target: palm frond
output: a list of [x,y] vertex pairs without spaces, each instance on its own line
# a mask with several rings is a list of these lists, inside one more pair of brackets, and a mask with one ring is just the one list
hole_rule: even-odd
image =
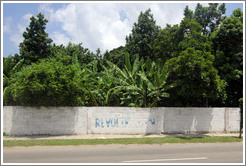
[[148,75],[150,77],[152,77],[156,68],[156,66],[155,62],[152,62],[151,66],[149,70]]
[[142,79],[144,81],[147,83],[148,89],[154,89],[155,88],[153,84],[151,82],[146,76],[144,72],[140,71],[142,72],[139,72],[138,74]]
[[4,105],[6,103],[10,94],[11,89],[10,88],[9,86],[5,88],[3,92],[3,99]]
[[166,62],[163,67],[161,72],[160,79],[161,84],[163,84],[166,80],[168,76],[168,66]]
[[3,86],[4,88],[8,85],[9,81],[9,79],[3,72]]
[[14,74],[19,71],[20,71],[22,66],[24,62],[24,59],[21,59],[12,69],[10,73],[13,74]]
[[128,71],[132,71],[132,67],[130,61],[129,53],[126,53],[125,56],[125,65]]
[[112,69],[117,70],[115,71],[123,77],[123,78],[127,79],[128,78],[126,74],[127,73],[125,73],[116,65],[109,61],[107,61],[107,63]]
[[7,57],[3,64],[3,73],[7,76],[9,76],[9,74],[11,70],[11,62],[12,62],[11,58],[8,57],[8,59]]
[[140,64],[139,57],[137,56],[134,62],[132,71],[132,75],[135,75],[139,68]]

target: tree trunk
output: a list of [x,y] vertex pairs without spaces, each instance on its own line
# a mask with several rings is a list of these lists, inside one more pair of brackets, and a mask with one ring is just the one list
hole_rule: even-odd
[[240,126],[239,137],[241,140],[242,136],[243,122],[243,100],[242,97],[239,101],[240,113]]
[[242,134],[243,122],[243,111],[244,110],[240,109],[240,125],[239,138],[241,139],[242,138]]

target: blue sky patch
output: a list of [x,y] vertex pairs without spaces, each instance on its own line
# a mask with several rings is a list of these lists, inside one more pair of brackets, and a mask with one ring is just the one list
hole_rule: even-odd
[[[83,43],[83,47],[89,48],[93,52],[98,48],[100,48],[102,53],[107,50],[110,50],[125,44],[125,38],[131,31],[134,21],[135,23],[140,12],[150,8],[155,20],[162,25],[157,24],[163,28],[167,23],[172,24],[179,24],[183,17],[183,12],[187,3],[151,3],[105,3],[102,9],[102,4],[92,3],[12,3],[4,2],[3,5],[3,51],[3,56],[5,57],[11,54],[19,53],[19,45],[23,40],[22,35],[29,23],[32,15],[36,16],[41,11],[48,20],[46,31],[53,40],[54,43],[59,44],[67,45],[69,41],[76,44]],[[233,10],[239,8],[243,9],[243,3],[226,3],[226,16],[230,16]],[[197,3],[188,3],[190,7],[194,8]],[[114,17],[118,15],[121,17]]]

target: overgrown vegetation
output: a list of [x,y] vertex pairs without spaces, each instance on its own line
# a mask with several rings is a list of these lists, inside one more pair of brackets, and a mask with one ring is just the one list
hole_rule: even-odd
[[66,46],[52,44],[52,40],[45,31],[47,21],[41,13],[36,17],[31,17],[29,26],[23,34],[24,39],[20,46],[20,55],[17,54],[4,58],[3,71],[4,105],[45,106],[127,106],[142,107],[165,106],[239,106],[238,99],[243,97],[243,12],[237,8],[230,17],[225,17],[225,4],[211,3],[207,8],[198,3],[195,11],[191,11],[187,6],[184,10],[184,17],[180,24],[174,25],[167,24],[163,29],[156,24],[150,9],[140,13],[138,20],[134,25],[131,33],[126,38],[126,45],[101,54],[99,48],[95,54],[80,44],[74,44],[70,43]]

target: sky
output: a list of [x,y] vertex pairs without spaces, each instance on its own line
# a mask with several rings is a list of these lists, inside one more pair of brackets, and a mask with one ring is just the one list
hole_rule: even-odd
[[[61,1],[60,3],[8,3],[3,3],[2,27],[3,31],[3,56],[5,57],[19,53],[19,45],[23,40],[22,34],[29,25],[31,16],[37,16],[37,14],[41,12],[49,22],[46,24],[46,31],[55,44],[60,45],[60,44],[67,45],[69,42],[77,44],[82,43],[82,47],[89,48],[94,53],[96,49],[100,48],[102,54],[107,50],[111,50],[125,44],[125,37],[130,34],[134,23],[137,19],[141,11],[145,11],[150,8],[157,25],[161,26],[161,28],[164,28],[166,24],[179,24],[183,17],[183,12],[186,5],[188,5],[190,9],[194,11],[197,3],[191,3],[154,2],[137,2],[139,3],[127,2],[116,3],[110,2],[105,3],[99,2],[86,2],[66,3]],[[243,3],[226,3],[227,10],[225,15],[230,16],[233,10],[239,8],[243,9]],[[199,2],[204,6],[208,6],[208,3]]]

